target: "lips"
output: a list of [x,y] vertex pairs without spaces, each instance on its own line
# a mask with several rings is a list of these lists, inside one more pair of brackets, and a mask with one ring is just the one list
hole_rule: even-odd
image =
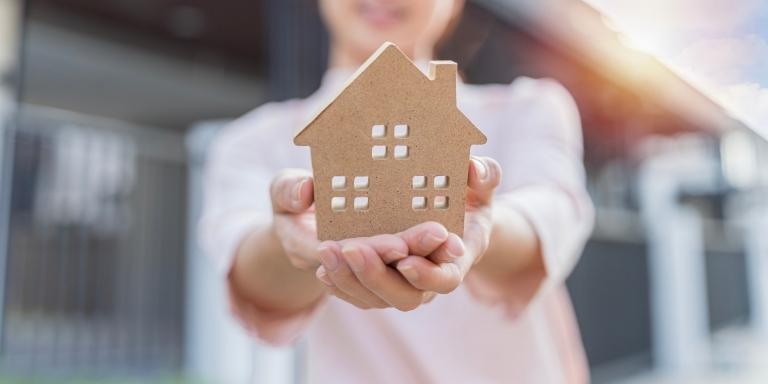
[[396,5],[390,2],[371,0],[361,1],[358,6],[358,11],[361,17],[369,24],[378,28],[385,28],[399,23],[403,20],[404,13],[402,9]]

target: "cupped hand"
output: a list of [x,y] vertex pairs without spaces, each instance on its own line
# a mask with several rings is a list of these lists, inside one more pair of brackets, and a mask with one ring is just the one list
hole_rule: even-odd
[[326,241],[319,246],[319,254],[322,264],[316,271],[317,276],[334,295],[362,309],[393,307],[403,311],[412,310],[429,301],[434,297],[434,293],[417,288],[411,284],[394,268],[389,266],[395,264],[413,254],[432,254],[445,245],[449,235],[444,226],[434,222],[426,222],[410,228],[398,234],[348,239],[340,241]]
[[325,242],[320,245],[319,254],[322,264],[316,271],[317,276],[334,295],[362,309],[394,307],[404,311],[412,310],[429,301],[438,293],[449,293],[458,287],[473,265],[481,258],[488,246],[492,228],[491,203],[494,191],[501,179],[501,168],[497,162],[489,158],[473,158],[469,170],[464,238],[449,232],[441,224],[433,222],[422,223],[397,234],[344,240],[339,242]]
[[412,310],[429,301],[438,293],[447,293],[457,288],[471,268],[482,256],[487,248],[492,228],[491,203],[494,191],[501,179],[501,168],[494,159],[473,157],[470,163],[464,237],[449,233],[440,223],[428,222],[417,225],[397,234],[389,234],[335,241],[320,242],[317,238],[315,216],[313,210],[313,181],[310,173],[303,170],[285,170],[272,182],[271,191],[274,215],[273,228],[288,258],[295,267],[306,270],[315,269],[316,275],[335,296],[363,309],[393,307],[403,311]]
[[412,254],[428,255],[436,251],[448,238],[448,232],[442,225],[433,222],[420,224],[398,234],[349,239],[338,242],[331,241],[322,243],[317,239],[316,222],[313,210],[314,195],[312,174],[304,170],[289,169],[280,173],[273,181],[270,189],[274,216],[273,229],[287,257],[295,268],[306,270],[316,270],[317,276],[328,286],[331,293],[361,308],[373,308],[394,307],[404,310],[412,309],[431,298],[433,294],[420,291],[409,284],[392,265]]

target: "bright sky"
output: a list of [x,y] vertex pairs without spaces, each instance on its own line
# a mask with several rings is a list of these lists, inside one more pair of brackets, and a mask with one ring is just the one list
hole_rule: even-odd
[[768,135],[768,0],[585,0],[608,16],[612,25],[627,36],[631,46],[655,55],[693,83],[719,101],[735,115],[756,129]]

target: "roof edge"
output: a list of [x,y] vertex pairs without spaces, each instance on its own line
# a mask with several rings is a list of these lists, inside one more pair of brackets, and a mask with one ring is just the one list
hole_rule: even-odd
[[395,49],[403,55],[405,55],[395,44],[389,41],[386,41],[354,72],[334,96],[330,98],[328,102],[315,114],[308,121],[294,136],[293,143],[298,146],[309,146],[309,144],[301,141],[300,137],[330,106],[371,64],[388,49]]

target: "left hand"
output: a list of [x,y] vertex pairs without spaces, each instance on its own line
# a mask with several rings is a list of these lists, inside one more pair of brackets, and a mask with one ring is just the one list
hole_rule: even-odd
[[[463,239],[452,233],[441,247],[426,257],[415,255],[409,256],[397,262],[396,267],[411,285],[420,290],[428,292],[449,293],[458,287],[472,267],[481,259],[488,247],[493,227],[491,205],[495,189],[499,185],[501,178],[501,166],[494,160],[487,157],[474,157],[470,160],[464,234]],[[448,249],[455,250],[462,250],[462,252],[447,252]]]

